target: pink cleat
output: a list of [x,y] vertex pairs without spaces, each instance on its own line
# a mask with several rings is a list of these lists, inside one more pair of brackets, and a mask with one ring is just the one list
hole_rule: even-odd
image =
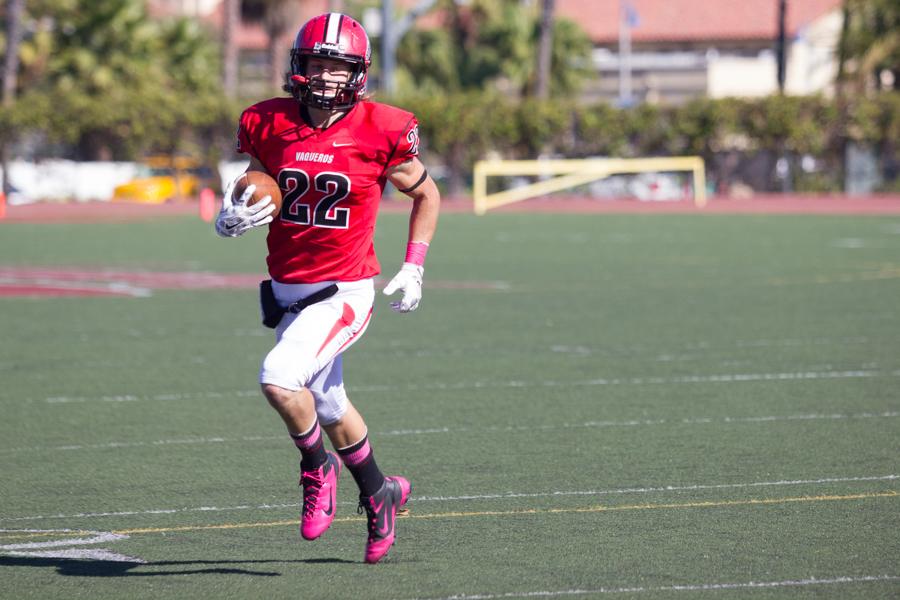
[[301,536],[307,540],[315,540],[325,532],[331,524],[334,518],[336,503],[336,492],[338,480],[341,470],[341,463],[337,455],[331,452],[327,452],[328,457],[326,462],[317,469],[310,471],[301,471],[300,485],[303,489],[303,507],[301,525]]
[[398,509],[406,503],[410,495],[411,485],[405,478],[397,476],[388,476],[380,490],[370,497],[360,496],[359,512],[365,509],[367,516],[368,537],[365,554],[365,562],[372,564],[379,562],[389,551],[395,540],[395,522]]

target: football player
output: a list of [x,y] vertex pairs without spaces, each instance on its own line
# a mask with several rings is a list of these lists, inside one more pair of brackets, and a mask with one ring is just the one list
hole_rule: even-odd
[[[371,60],[371,45],[362,25],[347,15],[327,12],[310,20],[300,29],[293,46],[285,90],[291,96],[268,99],[245,109],[240,119],[237,150],[250,156],[249,170],[265,171],[277,180],[284,198],[277,215],[268,197],[248,207],[253,185],[234,200],[227,188],[216,227],[221,236],[233,236],[267,224],[267,263],[275,305],[286,313],[276,325],[276,344],[263,361],[259,377],[264,395],[283,420],[300,453],[303,500],[301,535],[308,540],[318,539],[330,525],[335,515],[337,485],[343,463],[358,484],[360,507],[367,512],[368,533],[364,561],[375,564],[386,555],[395,539],[395,517],[410,495],[411,485],[404,477],[384,475],[375,460],[365,422],[346,396],[342,375],[342,353],[361,337],[368,326],[374,303],[374,278],[381,270],[373,246],[376,213],[387,181],[412,199],[405,261],[382,292],[403,295],[390,305],[398,313],[414,312],[421,299],[425,257],[437,224],[440,200],[438,189],[417,156],[420,142],[414,114],[366,99],[367,75]],[[337,453],[324,449],[323,430]]]

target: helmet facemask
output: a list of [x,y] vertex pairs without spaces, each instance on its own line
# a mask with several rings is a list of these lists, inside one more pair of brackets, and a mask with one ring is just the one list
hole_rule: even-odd
[[[290,90],[293,96],[304,105],[321,110],[347,110],[353,107],[365,90],[366,76],[366,65],[362,59],[349,56],[335,56],[328,52],[311,52],[307,50],[294,49],[291,53],[291,75],[289,79]],[[317,57],[345,62],[351,75],[346,82],[327,81],[320,76],[309,77],[308,72],[308,62],[311,57]]]

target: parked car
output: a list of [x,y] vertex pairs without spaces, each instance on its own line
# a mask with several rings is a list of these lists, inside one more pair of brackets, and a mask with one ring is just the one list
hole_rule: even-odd
[[112,198],[113,202],[130,202],[156,204],[168,202],[189,200],[197,196],[201,187],[208,184],[210,177],[209,169],[199,166],[198,161],[189,157],[156,156],[147,158],[139,167],[139,177],[115,187]]

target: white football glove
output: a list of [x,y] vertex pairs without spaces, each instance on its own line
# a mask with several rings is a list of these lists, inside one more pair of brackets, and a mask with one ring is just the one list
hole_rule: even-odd
[[252,228],[270,223],[273,219],[272,214],[276,207],[271,202],[271,196],[265,196],[257,203],[249,207],[245,204],[252,196],[256,186],[252,184],[248,186],[237,201],[232,200],[233,190],[238,178],[228,184],[223,197],[222,206],[215,223],[215,229],[218,235],[225,237],[236,237],[241,235]]
[[399,272],[392,278],[382,292],[386,295],[391,295],[398,290],[403,290],[403,298],[398,302],[392,302],[390,305],[395,312],[405,313],[414,311],[417,307],[421,299],[422,293],[422,286],[424,271],[423,267],[409,262],[404,262]]

